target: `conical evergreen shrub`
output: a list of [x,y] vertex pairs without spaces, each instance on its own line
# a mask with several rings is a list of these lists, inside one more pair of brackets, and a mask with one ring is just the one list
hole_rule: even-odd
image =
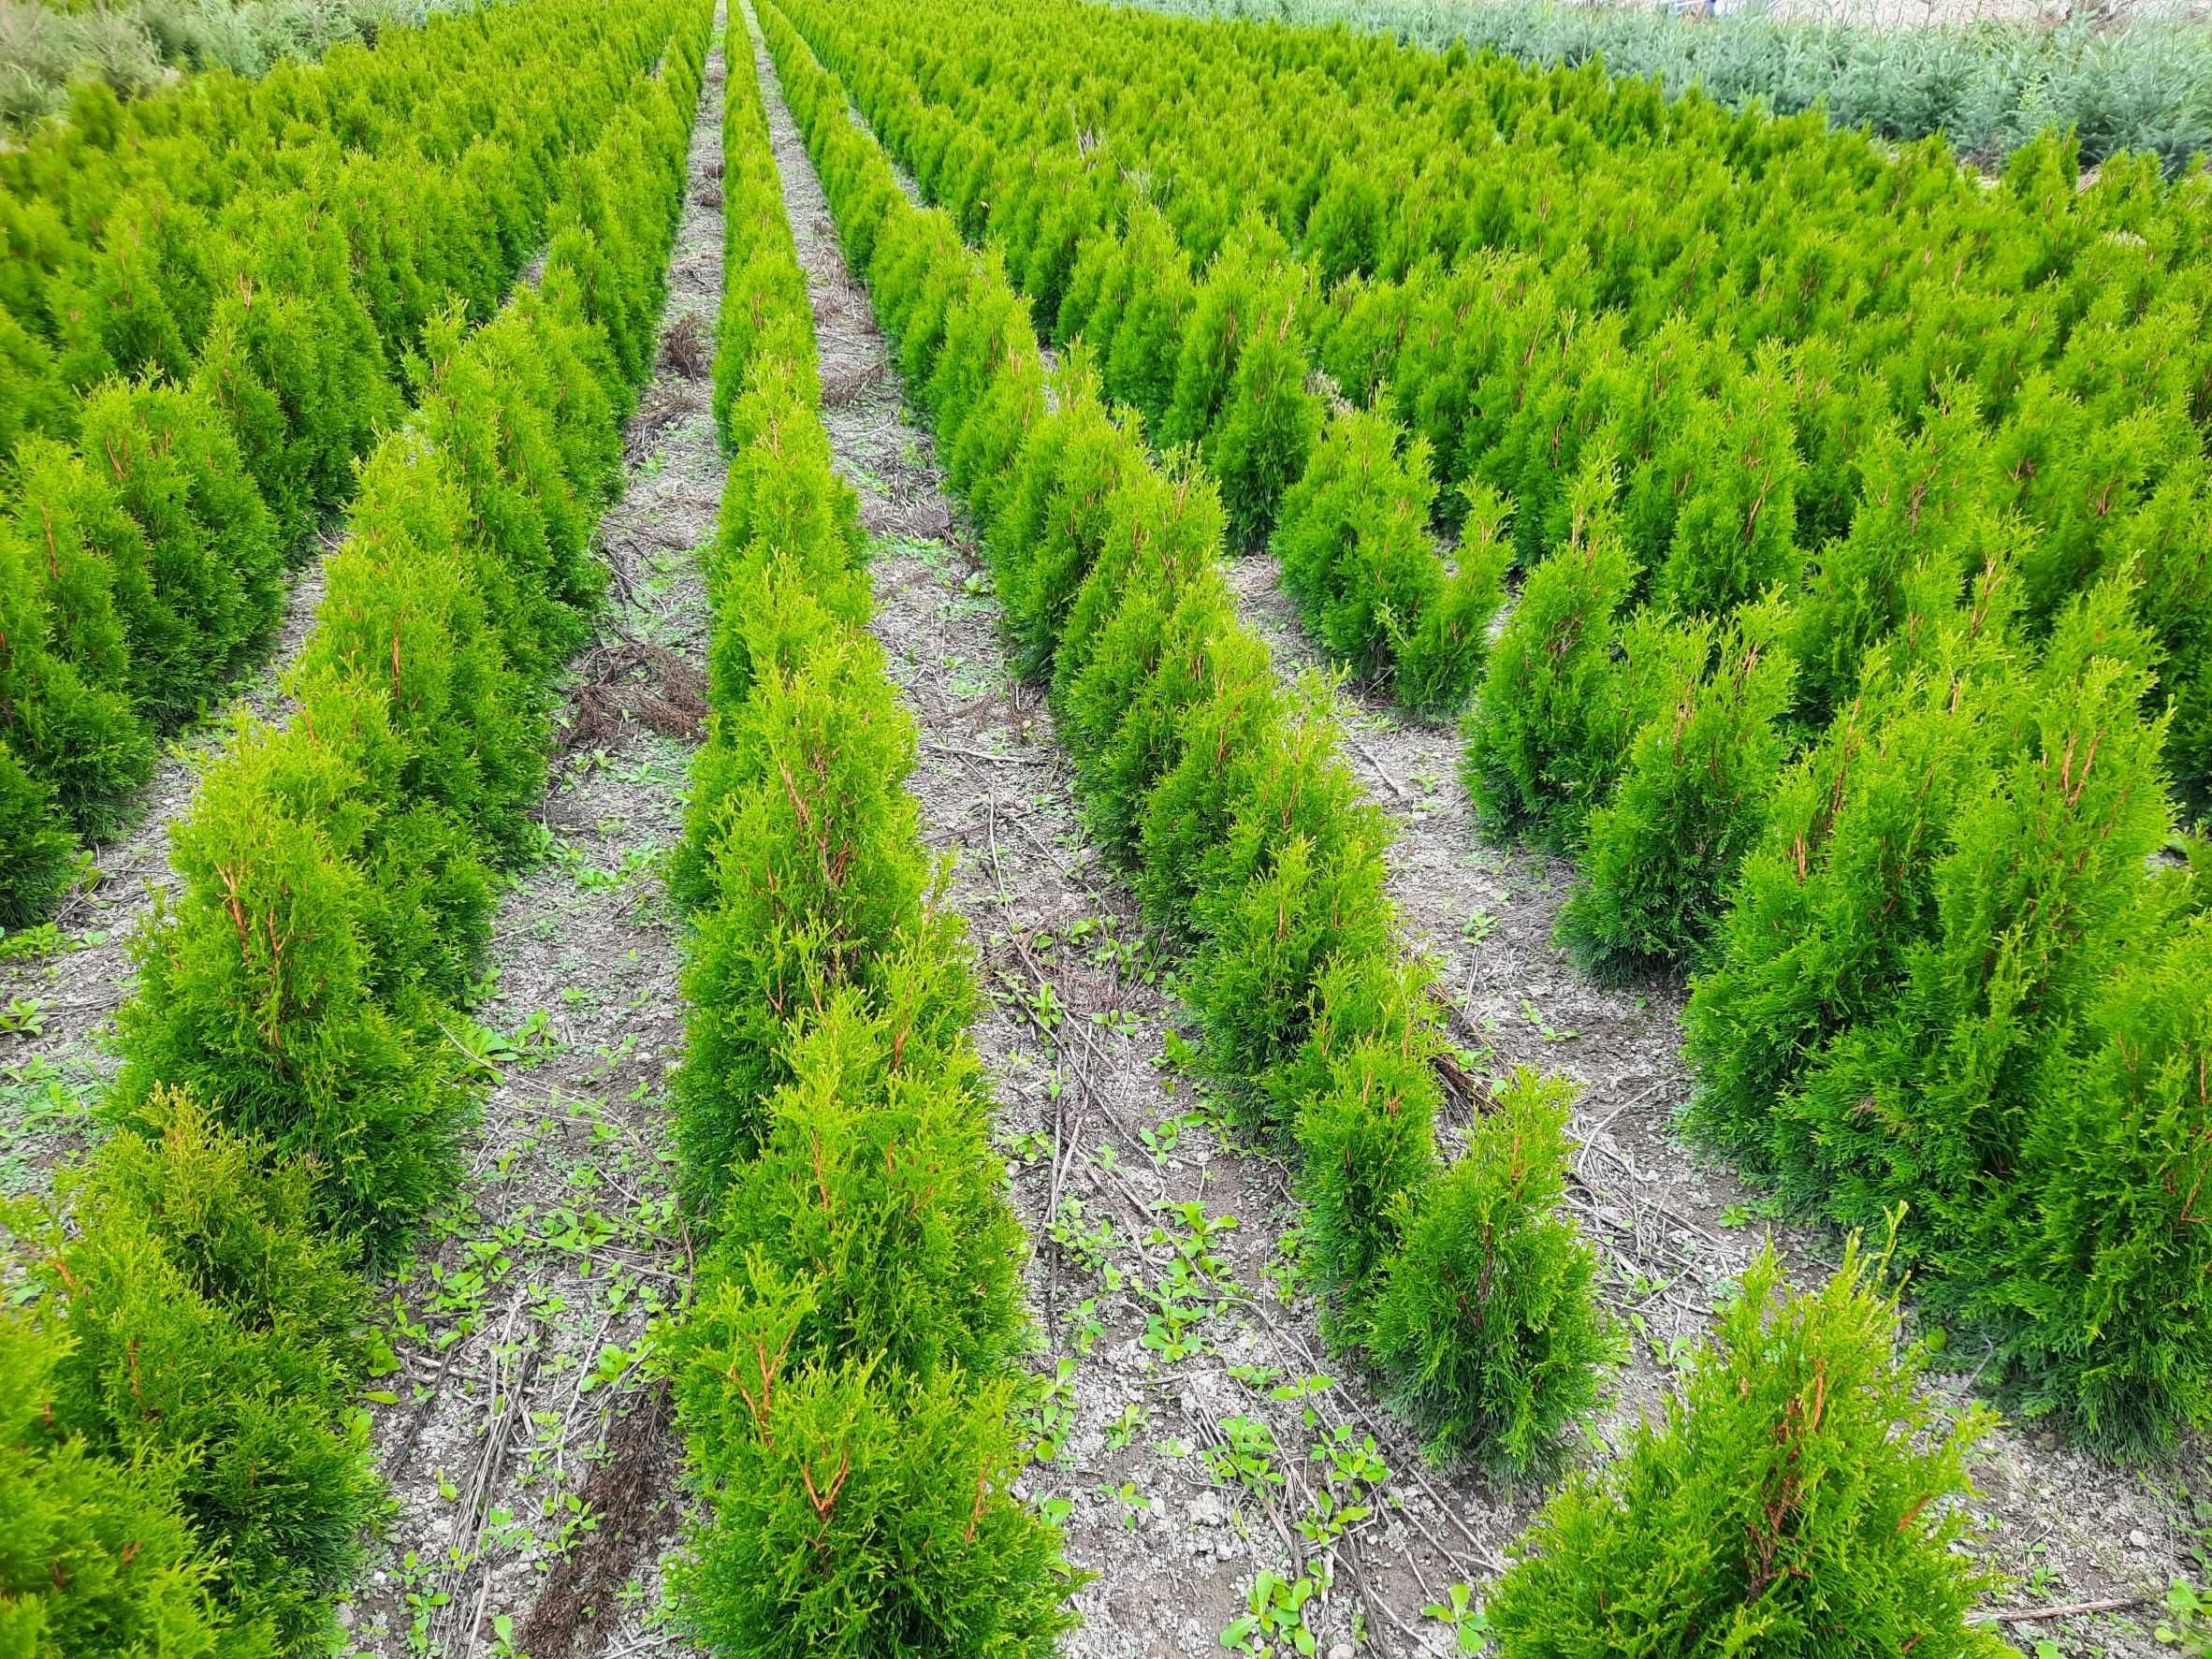
[[1770,1247],[1753,1265],[1660,1422],[1638,1426],[1622,1461],[1601,1475],[1575,1475],[1517,1544],[1518,1561],[1490,1592],[1485,1609],[1502,1659],[1591,1659],[1630,1652],[1664,1659],[1724,1652],[1797,1659],[1871,1659],[1901,1653],[1996,1659],[2011,1651],[1997,1635],[1964,1620],[1993,1581],[1954,1545],[1969,1535],[1967,1456],[1989,1420],[1976,1410],[1946,1427],[1918,1386],[1919,1354],[1899,1346],[1897,1304],[1854,1241],[1841,1268],[1820,1291],[1788,1294]]
[[1637,734],[1614,798],[1590,813],[1577,889],[1559,913],[1558,933],[1583,968],[1603,979],[1615,979],[1692,964],[1708,936],[1723,893],[1762,826],[1762,816],[1788,747],[1782,720],[1789,700],[1792,664],[1782,645],[1787,612],[1778,600],[1739,609],[1724,628],[1699,620],[1675,623],[1687,644],[1680,676],[1656,688],[1658,713]]
[[1618,1345],[1593,1295],[1597,1259],[1571,1222],[1560,1216],[1570,1144],[1564,1129],[1577,1085],[1524,1068],[1513,1074],[1477,1118],[1461,1158],[1425,1186],[1400,1199],[1402,1240],[1385,1262],[1370,1346],[1395,1404],[1424,1435],[1431,1455],[1441,1461],[1471,1455],[1524,1476],[1555,1458],[1564,1437],[1596,1404],[1601,1372],[1618,1358]]
[[217,1567],[211,1582],[217,1600],[240,1624],[268,1623],[286,1652],[320,1652],[330,1637],[329,1600],[350,1584],[384,1501],[362,1424],[349,1424],[349,1409],[362,1369],[370,1295],[315,1217],[309,1166],[273,1163],[220,1127],[188,1097],[158,1091],[142,1114],[147,1135],[117,1135],[65,1193],[75,1201],[67,1228],[58,1212],[49,1229],[46,1288],[67,1307],[71,1343],[53,1372],[54,1424],[124,1465],[167,1467],[181,1505]]

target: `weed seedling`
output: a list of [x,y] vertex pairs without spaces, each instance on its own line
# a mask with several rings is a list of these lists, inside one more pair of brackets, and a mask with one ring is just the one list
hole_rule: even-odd
[[1474,1604],[1471,1585],[1462,1581],[1448,1587],[1448,1603],[1432,1603],[1423,1608],[1424,1616],[1448,1626],[1452,1633],[1454,1652],[1468,1657],[1483,1653],[1488,1646],[1488,1626],[1484,1612]]

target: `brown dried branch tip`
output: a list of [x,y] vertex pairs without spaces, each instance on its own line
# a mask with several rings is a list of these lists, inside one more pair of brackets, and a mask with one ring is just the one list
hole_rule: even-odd
[[[698,312],[684,312],[672,322],[663,334],[661,349],[661,364],[690,380],[704,379],[710,371],[714,346],[713,329],[706,316]],[[704,205],[716,206],[720,201],[706,201],[709,191],[719,198],[719,186],[703,185],[697,195]]]
[[631,724],[641,724],[662,735],[694,742],[700,737],[707,711],[706,681],[703,673],[667,647],[620,637],[592,652],[582,664],[578,682],[572,691],[560,738],[563,752],[607,741]]

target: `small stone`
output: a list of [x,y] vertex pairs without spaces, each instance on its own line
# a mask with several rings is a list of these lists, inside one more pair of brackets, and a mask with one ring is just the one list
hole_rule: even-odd
[[2134,1529],[2129,1534],[2128,1542],[2134,1549],[2140,1550],[2148,1550],[2150,1542],[2149,1537],[2143,1529]]
[[1211,1491],[1201,1492],[1190,1502],[1186,1512],[1191,1525],[1212,1528],[1226,1526],[1228,1517],[1218,1495]]
[[1337,1642],[1329,1652],[1328,1659],[1355,1659],[1355,1650],[1350,1642]]

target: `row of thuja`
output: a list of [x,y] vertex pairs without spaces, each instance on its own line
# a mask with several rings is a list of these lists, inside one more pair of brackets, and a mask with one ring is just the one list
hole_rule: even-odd
[[1010,1493],[1022,1459],[1011,1419],[1026,1329],[1019,1271],[1023,1234],[989,1140],[989,1084],[968,1034],[980,998],[964,922],[943,903],[943,868],[921,841],[916,803],[906,790],[917,739],[867,623],[874,608],[855,498],[837,475],[822,422],[812,314],[785,210],[747,24],[734,8],[728,43],[723,177],[727,255],[715,371],[715,414],[730,459],[720,525],[705,571],[712,616],[708,733],[693,764],[686,836],[671,866],[671,893],[688,917],[687,1055],[675,1082],[679,1190],[700,1246],[690,1308],[657,1337],[701,1507],[674,1582],[678,1615],[704,1646],[724,1653],[1045,1653],[1071,1623],[1056,1534]]
[[693,0],[654,0],[630,21],[654,41],[583,151],[546,169],[564,181],[542,278],[465,339],[452,320],[428,329],[420,408],[370,453],[282,726],[243,725],[211,764],[173,842],[180,884],[137,941],[140,982],[119,1018],[123,1070],[98,1109],[110,1138],[19,1227],[23,1270],[0,1327],[0,1623],[9,1651],[49,1659],[101,1654],[322,1655],[384,1498],[357,1391],[379,1361],[367,1275],[394,1262],[415,1223],[455,1185],[474,1083],[446,1028],[483,960],[501,879],[532,850],[528,810],[546,781],[557,671],[587,630],[602,587],[591,531],[621,475],[621,425],[648,370],[712,9]]
[[[1992,554],[2010,563],[2022,644],[2040,642],[2073,595],[2132,562],[2137,613],[2161,641],[2172,779],[2198,810],[2206,804],[2212,549],[2200,427],[2208,404],[2202,182],[2163,184],[2148,157],[2117,158],[2084,189],[2065,134],[2045,134],[1988,190],[1937,141],[1898,154],[1811,119],[1729,113],[1586,66],[1550,73],[1304,28],[1199,23],[1053,0],[996,7],[794,7],[794,17],[891,147],[974,242],[998,245],[1042,327],[1093,343],[1109,397],[1140,411],[1160,444],[1192,444],[1220,481],[1234,539],[1256,545],[1275,529],[1287,583],[1329,651],[1418,709],[1456,709],[1474,684],[1501,550],[1528,564],[1563,540],[1588,473],[1609,471],[1635,602],[1676,621],[1724,616],[1772,589],[1791,597],[1782,709],[1813,731],[1851,694],[1866,648],[1900,622],[1915,564],[1945,566],[1957,591]],[[1450,577],[1422,530],[1430,517],[1483,530],[1509,503],[1506,543],[1475,535]]]
[[[1336,660],[1371,671],[1377,644],[1467,720],[1466,789],[1486,826],[1573,853],[1580,879],[1560,915],[1560,941],[1602,978],[1690,970],[1697,1131],[1799,1205],[1852,1228],[1910,1203],[1898,1247],[1921,1274],[1922,1305],[1993,1347],[1987,1374],[2013,1404],[2117,1449],[2162,1446],[2212,1420],[2212,1244],[2195,1197],[2212,1175],[2212,1010],[2195,991],[2212,946],[2205,838],[2177,833],[2185,802],[2203,803],[2212,590],[2212,517],[2205,509],[2202,189],[2132,164],[2077,193],[2056,138],[2016,157],[2001,191],[1976,185],[1937,153],[1878,158],[1855,137],[1732,117],[1585,76],[1461,65],[1299,31],[1211,30],[1045,0],[913,31],[876,7],[808,4],[792,8],[921,180],[1099,361],[1154,436],[1189,444],[1224,495],[1232,542],[1267,532],[1310,629]],[[1467,193],[1450,266],[1391,250],[1452,221],[1426,177],[1403,198],[1372,199],[1408,136],[1441,122]],[[1697,199],[1658,216],[1650,246],[1623,244],[1590,177],[1598,156],[1636,174],[1695,181]],[[1297,88],[1358,109],[1376,176],[1284,153]],[[1957,281],[1833,241],[1839,203],[1863,206],[1875,248],[1909,234],[1947,249]],[[1449,579],[1431,533],[1439,477],[1473,481]],[[1171,38],[1234,83],[1193,85],[1143,50]],[[1230,226],[1210,192],[1245,178],[1268,214]],[[1526,576],[1492,647],[1485,639],[1512,563]],[[1244,110],[1268,138],[1199,143]],[[1570,196],[1524,187],[1522,169],[1590,182]],[[1317,366],[1353,400],[1328,412]],[[984,72],[1020,42],[1020,72]]]
[[[964,1031],[975,997],[966,944],[903,789],[915,741],[874,645],[852,501],[832,474],[800,283],[742,43],[731,51],[729,271],[718,404],[734,454],[715,567],[714,726],[694,775],[693,822],[672,882],[691,915],[691,1047],[677,1096],[685,1198],[708,1238],[691,1310],[663,1339],[704,1511],[678,1594],[693,1633],[720,1652],[1042,1652],[1067,1625],[1073,1584],[1051,1529],[1008,1498],[1019,1454],[1005,1422],[1021,1326],[1014,1226],[985,1131],[988,1095]],[[1092,824],[1131,874],[1153,924],[1185,943],[1209,1069],[1260,1121],[1291,1132],[1335,1342],[1359,1353],[1438,1450],[1535,1465],[1594,1399],[1611,1340],[1592,1302],[1590,1255],[1553,1211],[1562,1183],[1564,1088],[1522,1074],[1484,1102],[1463,1157],[1445,1171],[1433,1146],[1436,1044],[1421,972],[1398,958],[1379,882],[1380,822],[1352,797],[1325,714],[1282,689],[1219,585],[1221,512],[1203,479],[1163,474],[1100,407],[1079,365],[1048,385],[1020,298],[943,214],[913,208],[830,78],[777,10],[761,19],[844,240],[986,541],[1013,646],[1047,681]],[[1751,1273],[1679,1403],[1611,1477],[1576,1481],[1545,1514],[1491,1606],[1508,1652],[1599,1652],[1631,1630],[1652,1652],[1690,1652],[1718,1630],[1771,1652],[1999,1652],[1961,1618],[1984,1582],[1948,1547],[1963,1523],[1948,1509],[1978,1418],[1916,1443],[1890,1431],[1931,1426],[1878,1277],[1856,1255],[1822,1293],[1786,1298],[1769,1259]]]
[[70,121],[37,136],[0,165],[0,925],[36,923],[78,871],[80,840],[105,841],[131,821],[164,739],[222,696],[265,652],[284,607],[287,565],[319,552],[315,532],[357,490],[358,465],[420,389],[413,363],[451,351],[444,319],[455,303],[488,318],[583,183],[575,164],[661,53],[666,32],[652,13],[616,15],[568,0],[533,1],[390,33],[377,51],[346,51],[249,86],[225,75],[191,79],[123,108],[89,91]]

